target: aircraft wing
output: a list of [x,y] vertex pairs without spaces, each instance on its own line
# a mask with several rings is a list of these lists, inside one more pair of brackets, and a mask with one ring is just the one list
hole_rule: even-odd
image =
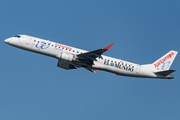
[[90,59],[93,60],[97,58],[97,57],[101,57],[101,55],[111,47],[114,43],[111,44],[107,47],[96,50],[84,53],[77,55],[77,57]]

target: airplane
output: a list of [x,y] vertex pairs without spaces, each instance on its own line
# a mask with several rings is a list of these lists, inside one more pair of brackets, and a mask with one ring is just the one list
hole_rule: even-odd
[[58,66],[59,67],[67,70],[72,69],[76,69],[80,67],[84,68],[94,73],[95,73],[99,70],[100,70],[116,74],[117,75],[133,77],[142,78],[148,78],[169,79],[173,79],[174,77],[170,74],[174,72],[176,70],[169,70],[178,52],[173,50],[170,51],[166,54],[154,62],[155,63],[141,65],[129,62],[123,60],[110,57],[103,55],[102,54],[108,50],[113,44],[113,43],[106,47],[102,48],[92,51],[88,51],[69,46],[62,44],[46,40],[31,36],[25,35],[16,35],[16,36],[8,38],[9,39],[4,40],[4,42],[12,46],[29,51],[41,54],[52,57],[58,59],[57,67]]

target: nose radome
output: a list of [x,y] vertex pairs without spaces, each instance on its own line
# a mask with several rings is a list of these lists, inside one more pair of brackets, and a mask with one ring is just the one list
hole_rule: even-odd
[[8,43],[8,39],[7,39],[3,41],[6,43]]
[[9,42],[11,38],[9,38],[3,41],[6,43],[10,43]]

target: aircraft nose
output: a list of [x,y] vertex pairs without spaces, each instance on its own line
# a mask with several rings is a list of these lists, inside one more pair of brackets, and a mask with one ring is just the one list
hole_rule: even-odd
[[6,43],[10,43],[9,42],[11,38],[9,38],[3,41]]

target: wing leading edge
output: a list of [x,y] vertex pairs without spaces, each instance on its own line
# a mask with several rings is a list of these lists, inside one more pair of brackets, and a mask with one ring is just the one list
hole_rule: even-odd
[[83,57],[84,58],[93,60],[98,57],[102,57],[100,56],[109,49],[114,43],[111,44],[107,47],[96,50],[84,53],[77,55],[77,57]]

